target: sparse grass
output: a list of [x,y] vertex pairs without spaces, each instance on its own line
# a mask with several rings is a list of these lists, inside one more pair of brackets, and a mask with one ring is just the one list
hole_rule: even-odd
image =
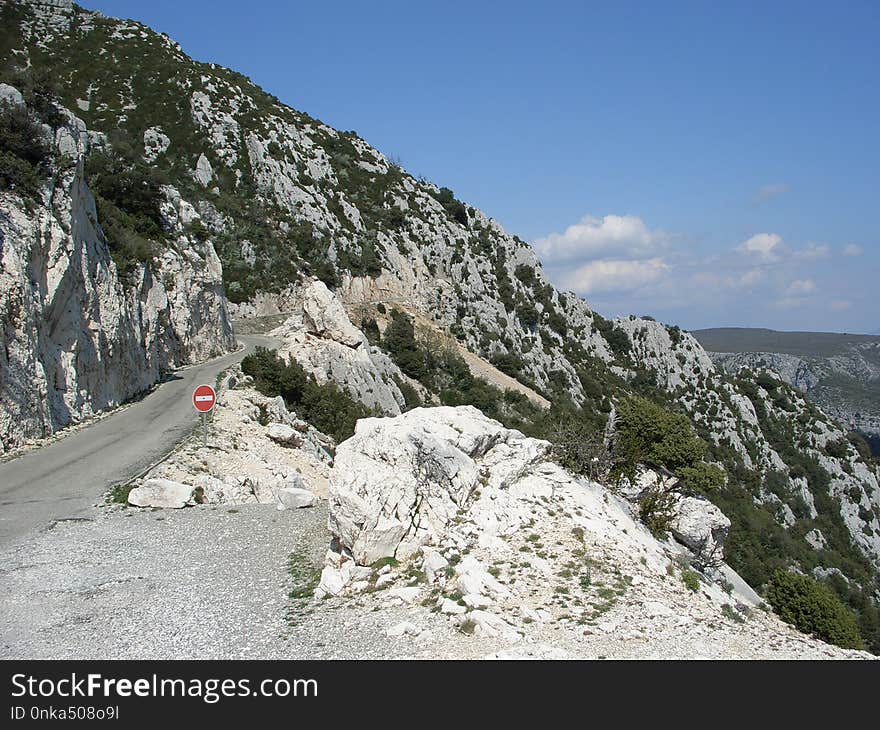
[[399,565],[399,561],[392,556],[381,558],[372,563],[370,567],[374,570],[379,570],[385,566],[396,567]]
[[681,577],[682,581],[687,588],[694,593],[698,592],[700,585],[700,579],[697,573],[691,570],[682,570]]
[[744,623],[745,619],[740,612],[735,609],[729,604],[723,604],[722,609],[722,613],[727,619],[740,624]]
[[290,599],[299,602],[312,598],[320,580],[320,571],[307,556],[293,551],[288,557],[287,570],[292,582],[292,587],[288,595]]
[[115,485],[108,493],[106,499],[106,504],[121,504],[127,506],[129,493],[136,487],[133,483]]
[[458,625],[458,629],[463,633],[468,635],[472,635],[476,628],[476,622],[471,619],[466,619]]

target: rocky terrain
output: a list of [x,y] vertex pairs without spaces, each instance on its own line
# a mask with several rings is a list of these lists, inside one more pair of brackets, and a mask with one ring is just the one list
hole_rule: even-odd
[[[418,409],[394,418],[362,420],[354,437],[341,445],[331,475],[329,506],[325,497],[306,507],[279,510],[261,490],[211,491],[211,471],[220,465],[225,474],[245,473],[270,491],[276,471],[291,473],[313,459],[312,446],[281,445],[271,427],[293,419],[289,411],[268,407],[273,421],[247,448],[259,462],[243,466],[233,447],[243,417],[260,399],[246,383],[229,378],[208,449],[197,436],[143,481],[148,485],[160,472],[205,485],[205,499],[185,508],[145,509],[100,505],[88,519],[62,523],[5,553],[0,578],[0,653],[3,657],[70,658],[693,658],[778,659],[869,658],[864,652],[846,651],[800,634],[760,607],[761,601],[726,565],[696,570],[692,548],[671,539],[659,543],[632,515],[632,505],[599,485],[576,479],[546,459],[548,444],[503,428],[471,407]],[[722,542],[728,524],[712,505],[681,500],[675,534],[695,547],[708,538]],[[303,483],[318,491],[324,474],[303,472]],[[375,487],[380,479],[391,480],[387,490]]]
[[[277,315],[278,360],[255,364],[260,377],[232,373],[218,410],[214,446],[184,445],[126,495],[135,503],[204,512],[204,505],[271,503],[285,508],[328,497],[332,547],[318,593],[368,606],[374,594],[416,602],[410,609],[447,631],[472,631],[494,641],[491,651],[506,651],[498,642],[545,642],[545,627],[560,625],[589,640],[604,622],[672,633],[678,615],[694,617],[693,634],[682,624],[683,646],[725,616],[738,632],[755,624],[783,634],[774,619],[756,614],[739,629],[744,607],[764,593],[776,569],[818,577],[855,611],[871,646],[880,651],[880,484],[876,462],[850,441],[846,428],[775,376],[720,368],[692,335],[648,318],[605,319],[575,294],[556,290],[548,281],[534,250],[491,218],[456,198],[452,191],[414,177],[352,132],[336,131],[256,87],[247,77],[188,57],[173,40],[136,22],[111,19],[61,0],[3,3],[0,49],[8,122],[30,139],[29,148],[11,152],[20,175],[1,197],[4,350],[0,349],[0,426],[5,446],[14,445],[24,423],[24,433],[42,434],[138,393],[168,369],[232,346],[229,314],[240,320]],[[626,468],[613,450],[620,436],[621,413],[636,402],[670,425],[688,450],[640,454],[639,475],[679,472],[672,543],[656,540],[641,524],[645,498],[659,496],[595,463]],[[736,571],[701,563],[705,549],[723,543],[727,562]],[[335,411],[360,418],[353,436],[346,423],[333,423],[337,439],[315,423],[330,423]],[[567,639],[548,643],[555,651],[585,651]],[[684,586],[683,574],[698,570],[696,591]],[[700,439],[697,447],[675,418],[682,417]]]
[[864,435],[876,453],[880,453],[880,338],[861,335],[839,335],[831,333],[784,333],[761,330],[718,329],[700,331],[693,333],[704,345],[715,363],[732,374],[745,369],[753,371],[769,370],[791,386],[805,393],[827,413],[847,427]]
[[[90,133],[83,122],[65,109],[59,112],[64,120],[55,130],[44,124],[40,131],[52,149],[56,162],[36,201],[23,201],[8,192],[0,192],[0,311],[2,315],[0,358],[0,450],[6,451],[31,438],[43,436],[143,392],[173,368],[228,351],[234,344],[223,292],[221,264],[210,242],[194,240],[185,227],[199,216],[171,185],[163,189],[162,211],[170,244],[152,265],[142,264],[129,280],[121,280],[97,221],[95,202],[84,177],[84,158],[107,141],[99,134]],[[15,87],[0,83],[0,104],[27,114],[22,94]]]

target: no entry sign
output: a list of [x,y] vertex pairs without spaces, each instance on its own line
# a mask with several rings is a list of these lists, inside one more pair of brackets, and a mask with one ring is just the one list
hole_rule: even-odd
[[216,397],[214,388],[209,385],[199,385],[193,392],[193,404],[197,412],[206,413],[212,410],[215,404]]

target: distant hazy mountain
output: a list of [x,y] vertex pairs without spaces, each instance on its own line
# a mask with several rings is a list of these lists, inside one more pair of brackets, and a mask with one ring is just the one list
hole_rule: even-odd
[[880,336],[813,332],[784,332],[755,328],[716,328],[694,331],[694,335],[709,353],[715,363],[732,373],[745,368],[752,370],[771,369],[790,384],[806,393],[825,410],[850,427],[866,435],[876,454],[880,448]]

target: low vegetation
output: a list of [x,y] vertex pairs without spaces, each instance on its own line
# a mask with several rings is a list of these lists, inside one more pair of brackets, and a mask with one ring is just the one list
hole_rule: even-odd
[[767,591],[767,600],[779,616],[802,632],[814,635],[823,640],[841,647],[855,649],[864,648],[856,617],[841,601],[833,591],[823,584],[807,576],[778,569],[773,576]]
[[300,416],[316,428],[340,442],[353,435],[357,419],[372,415],[371,411],[345,393],[334,383],[320,384],[297,363],[291,359],[286,362],[277,355],[277,351],[257,347],[254,353],[245,357],[240,364],[244,373],[253,377],[255,388],[268,397],[282,396],[286,404]]

